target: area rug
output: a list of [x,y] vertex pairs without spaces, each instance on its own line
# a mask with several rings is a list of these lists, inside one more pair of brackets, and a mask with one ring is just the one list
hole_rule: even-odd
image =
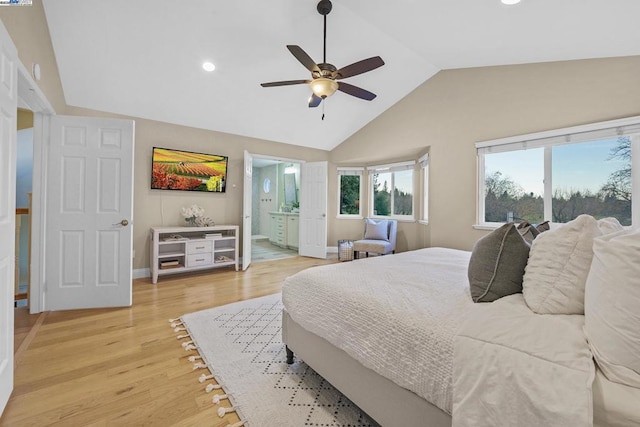
[[286,426],[338,426],[361,427],[378,425],[325,380],[302,361],[298,360],[292,365],[287,365],[285,347],[281,340],[281,294],[277,294],[183,315],[180,319],[173,319],[173,326],[184,348],[194,355],[188,358],[194,363],[194,369],[204,370],[199,380],[205,384],[205,391],[212,393],[212,404],[218,405],[218,415],[222,417],[229,412],[235,411],[242,420],[233,427],[244,425],[253,427]]

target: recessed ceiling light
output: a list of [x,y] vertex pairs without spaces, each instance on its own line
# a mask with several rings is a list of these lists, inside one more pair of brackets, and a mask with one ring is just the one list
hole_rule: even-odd
[[513,5],[517,4],[522,0],[501,0],[503,4],[508,5]]
[[204,62],[202,66],[204,70],[210,72],[215,70],[215,66],[213,63],[209,62]]

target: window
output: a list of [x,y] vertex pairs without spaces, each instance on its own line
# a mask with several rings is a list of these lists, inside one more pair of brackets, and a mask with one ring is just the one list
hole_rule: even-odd
[[[631,118],[539,133],[476,144],[478,150],[479,180],[479,220],[481,224],[525,221],[537,223],[547,220],[558,223],[566,223],[581,214],[589,214],[597,218],[616,217],[622,225],[629,226],[640,223],[640,183],[633,185],[632,171],[640,168],[640,117]],[[631,205],[635,198],[636,206]]]
[[370,180],[371,184],[371,198],[372,202],[370,212],[370,216],[378,216],[389,217],[399,219],[414,219],[413,208],[414,193],[413,184],[413,177],[415,161],[401,163],[369,167]]
[[428,153],[419,159],[421,171],[422,198],[422,206],[420,218],[421,222],[428,222],[428,206],[429,172],[429,162]]
[[552,221],[564,223],[576,218],[580,213],[588,213],[598,218],[616,217],[624,227],[632,224],[631,209],[631,136],[621,136],[623,137],[552,147]]
[[339,168],[338,169],[338,217],[362,217],[361,210],[362,188],[362,180],[363,168]]
[[491,154],[485,156],[485,174],[484,178],[485,186],[484,196],[485,212],[484,222],[515,222],[527,221],[531,223],[538,223],[543,222],[544,214],[542,194],[544,189],[544,148]]

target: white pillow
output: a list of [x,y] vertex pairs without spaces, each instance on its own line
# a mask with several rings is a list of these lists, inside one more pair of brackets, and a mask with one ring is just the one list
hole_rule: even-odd
[[599,366],[607,378],[611,381],[640,388],[640,230],[634,231],[623,231],[603,236],[594,240],[594,257],[586,284],[585,301],[585,331],[593,354]]
[[388,223],[387,219],[379,220],[365,219],[365,233],[364,240],[383,240],[388,241]]
[[624,229],[617,219],[612,217],[607,217],[597,221],[597,225],[599,229],[603,235],[620,231]]
[[592,246],[594,238],[602,234],[595,219],[588,215],[580,215],[575,219],[555,229],[540,234],[533,242],[523,280],[523,293],[525,301],[532,311],[541,314],[584,314],[584,292],[586,279],[589,272],[593,255]]

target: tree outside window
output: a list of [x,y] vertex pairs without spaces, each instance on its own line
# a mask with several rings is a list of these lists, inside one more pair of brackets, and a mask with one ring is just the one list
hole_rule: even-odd
[[374,172],[372,177],[373,197],[373,215],[378,216],[413,216],[413,169],[388,172]]
[[361,215],[360,206],[361,182],[361,175],[339,175],[339,215]]
[[523,222],[538,223],[544,221],[545,198],[542,190],[545,173],[543,158],[543,150],[550,150],[552,161],[546,175],[551,177],[552,193],[547,202],[551,205],[551,221],[561,223],[571,221],[581,214],[589,214],[597,218],[614,217],[623,225],[632,225],[631,197],[631,136],[614,138],[571,144],[564,144],[527,150],[517,150],[485,155],[484,192],[484,222]]

